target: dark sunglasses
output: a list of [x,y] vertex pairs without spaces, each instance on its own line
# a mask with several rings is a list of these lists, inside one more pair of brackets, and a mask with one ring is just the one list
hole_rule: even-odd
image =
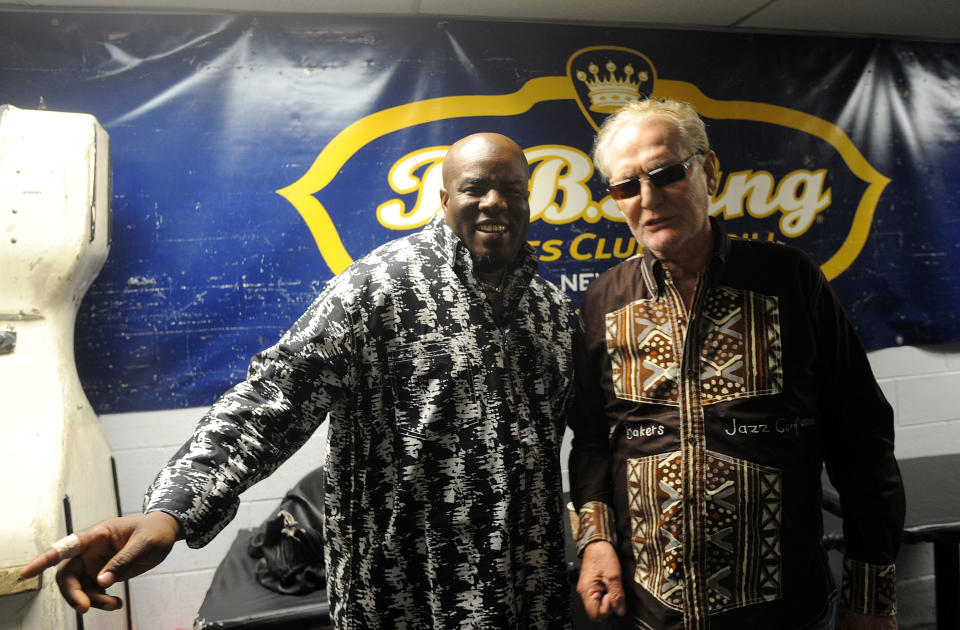
[[637,196],[640,192],[642,182],[649,180],[651,184],[659,188],[664,188],[684,179],[688,169],[695,159],[703,154],[699,150],[683,161],[675,164],[658,168],[651,171],[645,176],[631,178],[610,184],[609,189],[610,196],[616,200],[624,199]]

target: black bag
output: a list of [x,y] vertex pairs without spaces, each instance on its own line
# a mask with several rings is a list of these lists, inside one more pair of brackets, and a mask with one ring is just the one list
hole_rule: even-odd
[[249,555],[258,559],[256,567],[256,579],[263,586],[277,593],[299,595],[310,593],[326,586],[323,544],[323,504],[325,477],[324,468],[320,467],[303,477],[294,487],[289,490],[271,516],[253,531],[248,547]]

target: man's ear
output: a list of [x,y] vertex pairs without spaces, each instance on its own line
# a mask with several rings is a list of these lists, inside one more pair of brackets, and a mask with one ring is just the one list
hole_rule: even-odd
[[711,149],[706,154],[702,163],[704,171],[707,177],[708,193],[712,196],[717,193],[719,186],[719,163],[715,152]]
[[449,200],[449,195],[445,189],[441,188],[439,192],[442,208],[446,212],[448,200]]

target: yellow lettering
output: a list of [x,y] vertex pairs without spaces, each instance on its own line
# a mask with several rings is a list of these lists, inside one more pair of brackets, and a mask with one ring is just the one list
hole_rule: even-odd
[[597,235],[590,233],[582,233],[575,238],[571,243],[570,248],[570,253],[571,257],[577,260],[590,260],[590,254],[584,254],[579,251],[579,246],[582,241],[588,238],[595,239]]
[[531,221],[540,219],[552,224],[566,224],[583,217],[592,209],[598,221],[600,212],[591,202],[593,197],[586,183],[593,175],[593,165],[588,156],[581,151],[570,147],[555,145],[541,145],[525,150],[525,156],[532,167],[530,197]]
[[604,247],[607,239],[601,237],[598,240],[596,249],[594,259],[598,260],[609,259],[611,258],[611,254],[604,251]]
[[765,218],[778,211],[782,214],[779,221],[780,231],[784,236],[795,238],[807,231],[819,213],[831,204],[831,192],[829,188],[824,191],[825,169],[813,171],[798,169],[790,173],[777,184],[771,174],[765,171],[739,171],[727,175],[722,192],[710,201],[708,213],[712,216],[721,215],[727,220],[744,216],[744,209],[753,218]]
[[708,212],[712,215],[723,213],[725,219],[739,218],[743,216],[745,207],[752,217],[762,218],[770,215],[777,209],[772,194],[774,184],[774,180],[771,174],[767,172],[740,171],[728,175],[725,182],[723,192],[712,200]]
[[[744,217],[766,218],[780,211],[779,229],[784,236],[794,238],[802,235],[810,228],[819,214],[831,205],[831,190],[825,187],[826,169],[791,171],[778,183],[769,172],[747,170],[719,175],[724,182],[720,193],[710,200],[708,212],[712,216],[722,215],[726,220]],[[529,198],[531,221],[542,220],[551,224],[566,224],[581,220],[591,223],[605,220],[623,223],[624,219],[615,201],[608,194],[596,203],[587,184],[594,175],[593,164],[586,154],[576,148],[560,145],[538,145],[524,151],[532,168]],[[442,161],[449,147],[435,146],[414,151],[399,159],[389,171],[388,184],[397,195],[417,195],[411,208],[402,198],[391,199],[379,205],[376,211],[378,221],[387,229],[410,230],[426,224],[440,208],[439,193],[442,186]],[[617,239],[611,252],[605,239],[599,238],[593,255],[596,259],[629,258],[638,248],[635,239],[625,243]],[[579,247],[585,238],[598,238],[593,234],[582,234],[570,243],[571,256],[578,260],[589,260],[592,254],[580,252]],[[562,241],[548,241],[542,246],[548,261],[559,258]]]
[[542,249],[545,255],[541,255],[539,259],[546,262],[554,261],[560,258],[563,241],[555,239],[551,239],[543,243]]
[[611,221],[620,222],[625,222],[625,219],[615,201],[608,195],[601,200],[600,207],[603,218]]
[[796,170],[786,176],[779,185],[777,191],[777,202],[783,214],[780,220],[780,230],[786,237],[797,237],[805,233],[812,224],[819,212],[830,205],[832,196],[829,188],[823,192],[823,186],[826,170],[822,169],[813,172],[802,170]]
[[636,239],[634,237],[630,237],[627,241],[628,246],[626,250],[621,249],[621,244],[624,239],[619,237],[615,240],[614,247],[614,256],[619,259],[625,259],[631,257],[636,249],[637,243]]
[[[406,194],[417,191],[417,198],[413,208],[407,213],[403,200],[393,199],[379,205],[376,212],[379,222],[386,228],[399,230],[412,229],[425,225],[441,206],[439,192],[442,186],[441,164],[448,147],[438,146],[411,152],[396,162],[389,172],[388,181],[393,191],[399,194]],[[422,177],[417,177],[415,173],[423,169]]]

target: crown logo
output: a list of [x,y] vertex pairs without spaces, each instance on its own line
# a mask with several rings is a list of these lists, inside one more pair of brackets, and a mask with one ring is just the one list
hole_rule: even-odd
[[600,77],[600,68],[594,63],[590,63],[588,68],[591,78],[582,70],[578,70],[576,74],[577,79],[584,83],[588,90],[591,111],[602,113],[612,113],[628,102],[639,101],[640,85],[648,80],[648,73],[644,71],[637,74],[636,80],[632,79],[636,72],[631,63],[623,67],[623,78],[616,76],[617,66],[613,61],[607,61],[605,68],[608,74],[605,78]]

